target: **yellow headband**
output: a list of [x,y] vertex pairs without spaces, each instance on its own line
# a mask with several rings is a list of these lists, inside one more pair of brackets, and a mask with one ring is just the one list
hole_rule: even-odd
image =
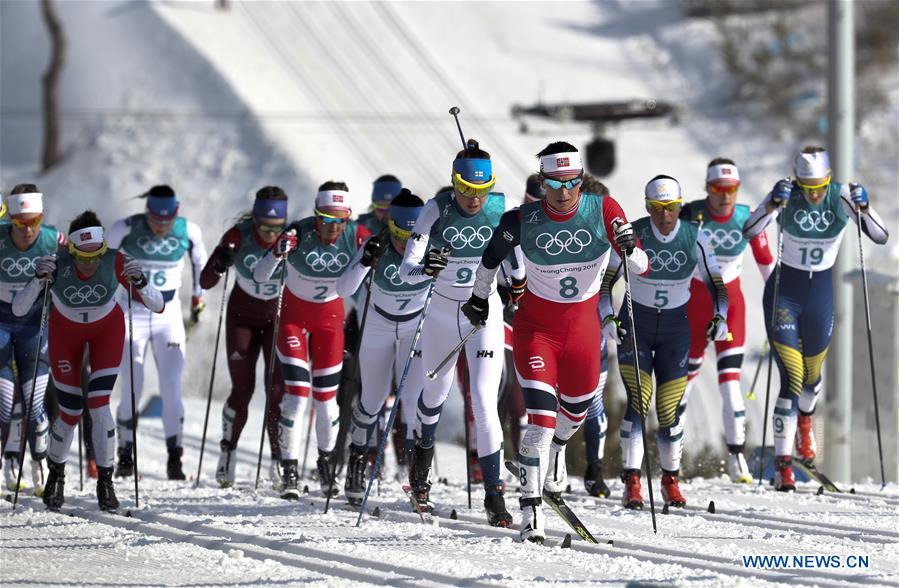
[[391,234],[398,239],[405,241],[411,237],[412,231],[410,230],[404,230],[398,227],[392,219],[388,219],[388,227]]
[[487,195],[496,182],[496,176],[493,174],[488,182],[481,184],[474,184],[467,181],[457,172],[453,174],[453,184],[455,189],[463,196],[471,198],[479,198]]

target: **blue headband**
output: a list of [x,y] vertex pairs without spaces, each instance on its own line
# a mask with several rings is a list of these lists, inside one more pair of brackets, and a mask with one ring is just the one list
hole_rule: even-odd
[[257,199],[254,201],[253,214],[258,218],[271,218],[286,219],[287,215],[287,200],[282,200]]
[[175,196],[159,196],[149,195],[147,198],[147,208],[153,215],[164,218],[176,216],[179,204]]
[[372,202],[377,203],[387,204],[399,193],[402,188],[402,184],[399,182],[385,181],[379,182],[375,181],[373,185],[371,200]]
[[412,207],[392,205],[389,208],[389,217],[399,229],[411,231],[414,227],[415,223],[421,212],[423,206],[416,206]]
[[492,162],[488,159],[470,159],[464,158],[462,159],[456,159],[453,163],[453,170],[461,175],[462,179],[471,182],[486,182],[490,180],[492,176]]

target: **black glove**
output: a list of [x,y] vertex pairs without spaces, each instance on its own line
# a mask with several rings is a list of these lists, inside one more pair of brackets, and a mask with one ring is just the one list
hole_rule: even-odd
[[466,303],[462,305],[461,310],[474,327],[484,326],[488,317],[489,311],[489,301],[473,294]]
[[214,253],[216,261],[215,262],[214,268],[217,273],[222,274],[234,264],[236,251],[232,243],[228,243],[227,245],[221,245],[217,247]]
[[380,234],[369,238],[364,245],[362,257],[360,261],[361,265],[368,267],[372,267],[384,252],[384,241]]
[[511,280],[511,288],[509,292],[510,304],[517,306],[524,295],[526,291],[527,280],[526,278],[519,280],[513,277]]
[[432,277],[436,278],[441,271],[447,267],[450,249],[444,247],[442,250],[432,249],[428,252],[425,258],[424,269],[424,273]]
[[629,256],[634,250],[636,246],[636,237],[632,225],[627,222],[618,222],[614,224],[614,240],[620,251],[624,254]]

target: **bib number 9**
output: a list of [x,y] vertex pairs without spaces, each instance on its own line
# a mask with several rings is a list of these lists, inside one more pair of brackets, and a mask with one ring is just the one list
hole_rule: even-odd
[[805,247],[799,248],[801,255],[801,264],[804,265],[808,264],[813,265],[817,265],[821,263],[824,253],[822,248],[817,247],[809,249]]
[[457,270],[456,281],[454,285],[459,286],[467,286],[472,277],[473,273],[471,269],[467,268],[461,268]]
[[569,299],[576,297],[579,293],[579,289],[576,287],[577,281],[575,277],[572,276],[568,276],[559,281],[560,289],[559,293],[562,298]]

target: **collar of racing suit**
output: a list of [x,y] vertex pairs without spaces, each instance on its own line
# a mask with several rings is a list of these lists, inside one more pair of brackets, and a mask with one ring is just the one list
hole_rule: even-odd
[[544,200],[542,204],[544,211],[550,219],[556,222],[563,222],[573,217],[577,212],[582,198],[578,198],[577,203],[572,208],[567,211],[562,212],[558,211],[551,206]]

